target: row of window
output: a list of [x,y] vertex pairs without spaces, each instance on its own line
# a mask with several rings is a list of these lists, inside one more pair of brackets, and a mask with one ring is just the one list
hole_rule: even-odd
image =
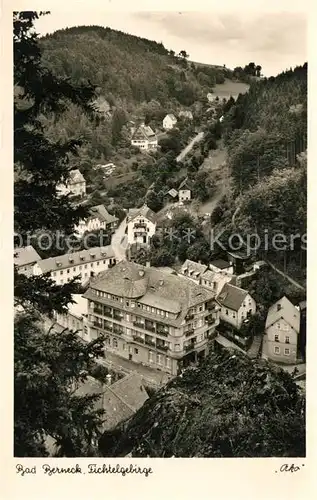
[[[290,342],[290,338],[289,336],[285,336],[284,338],[284,342],[287,344],[291,343]],[[280,341],[280,337],[277,333],[274,337],[274,341],[278,342]]]
[[[156,354],[156,357],[154,352],[150,351],[149,350],[148,356],[148,360],[150,363],[154,363],[156,361],[157,364],[162,366],[163,365],[164,357],[165,359],[165,366],[169,368],[171,367],[171,359],[160,354]],[[110,339],[112,338],[107,338],[106,340],[106,344],[115,349],[118,349],[119,346],[118,341],[116,338]],[[134,348],[131,346],[129,346],[129,354],[139,355],[139,350],[138,348]],[[127,346],[123,342],[122,347],[123,351],[125,351]]]
[[[78,272],[78,275],[81,271],[82,273],[82,269],[86,269],[88,268],[88,264],[83,264],[85,265],[75,266],[71,269],[72,268],[69,268],[62,270],[59,271],[59,275],[63,275],[65,270],[65,274],[70,274],[71,272],[74,273]],[[90,267],[93,268],[95,263],[97,267],[98,266],[100,265],[101,261],[96,261],[98,262],[94,262],[90,263]],[[51,274],[55,277],[58,273],[57,271],[55,272],[54,272]],[[109,264],[113,263],[112,262],[112,259],[109,259]],[[103,260],[102,263],[105,264],[106,264],[106,260]]]
[[150,312],[153,314],[156,314],[166,318],[171,317],[175,317],[175,315],[163,310],[159,309],[146,305],[137,302],[132,300],[126,300],[122,297],[117,296],[104,292],[97,290],[93,290],[93,294],[94,293],[99,297],[105,298],[119,302],[123,304],[124,302],[125,306],[133,308],[137,306],[139,308],[145,311]]
[[[275,346],[274,349],[274,354],[280,354],[281,350],[279,346]],[[290,348],[284,348],[284,355],[290,355]]]

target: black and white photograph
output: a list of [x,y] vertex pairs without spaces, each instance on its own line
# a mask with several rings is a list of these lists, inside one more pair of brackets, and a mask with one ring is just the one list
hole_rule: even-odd
[[23,459],[54,458],[54,468],[64,467],[58,459],[93,458],[87,472],[97,474],[100,460],[129,458],[139,476],[150,474],[144,458],[281,458],[278,470],[292,477],[306,456],[306,392],[307,112],[307,15],[304,10],[247,10],[237,3],[236,10],[221,10],[221,2],[215,11],[134,11],[130,5],[124,12],[82,9],[65,11],[13,10],[14,204],[14,457],[19,459],[17,476],[24,474]]

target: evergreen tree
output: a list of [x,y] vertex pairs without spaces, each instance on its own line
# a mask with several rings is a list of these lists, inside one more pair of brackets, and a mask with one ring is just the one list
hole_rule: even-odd
[[[47,452],[45,444],[48,436],[55,440],[60,456],[82,456],[94,454],[93,443],[101,423],[101,413],[92,409],[96,397],[79,397],[75,391],[78,384],[86,378],[92,360],[101,354],[102,338],[90,344],[84,344],[75,333],[44,332],[42,315],[52,316],[54,311],[63,312],[72,300],[72,294],[79,290],[76,280],[58,287],[48,275],[28,278],[15,270],[15,303],[22,307],[22,312],[16,314],[15,320],[14,343],[15,400],[14,445],[15,456],[46,456]],[[29,234],[39,230],[53,232],[60,231],[64,234],[72,234],[74,225],[87,213],[82,207],[75,208],[68,196],[58,196],[57,185],[66,181],[69,175],[69,154],[75,154],[80,141],[62,142],[47,139],[40,117],[53,113],[58,117],[65,109],[70,101],[92,116],[91,102],[94,96],[94,87],[90,85],[73,85],[67,80],[53,76],[41,63],[41,54],[33,23],[42,13],[30,12],[14,12],[13,20],[15,97],[14,104],[14,161],[15,172],[14,213],[15,232],[21,242],[25,243]]]

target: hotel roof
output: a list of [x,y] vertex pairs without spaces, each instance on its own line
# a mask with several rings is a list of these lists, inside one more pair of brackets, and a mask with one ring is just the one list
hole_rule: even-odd
[[42,260],[37,263],[41,269],[43,273],[54,271],[85,264],[100,260],[111,258],[115,256],[111,245],[103,247],[95,247],[85,250],[77,251],[79,252],[68,253],[60,256],[52,257]]
[[27,245],[29,246],[14,249],[14,264],[19,267],[28,265],[36,262],[40,260],[41,260],[41,258],[34,248],[30,245]]

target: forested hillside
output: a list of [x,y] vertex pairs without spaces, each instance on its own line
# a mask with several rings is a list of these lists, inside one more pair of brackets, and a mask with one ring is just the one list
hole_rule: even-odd
[[[221,128],[228,152],[228,161],[231,173],[232,189],[224,199],[214,214],[213,221],[218,229],[225,228],[224,241],[231,232],[238,232],[244,236],[251,233],[259,235],[262,244],[258,254],[271,258],[288,272],[303,280],[305,279],[306,256],[306,246],[302,244],[306,230],[307,164],[306,152],[307,146],[307,64],[276,76],[252,83],[247,94],[239,96],[236,103],[227,111]],[[279,233],[287,239],[284,246],[279,243],[279,249],[274,244],[273,236]],[[264,240],[264,234],[268,235],[268,245]]]

